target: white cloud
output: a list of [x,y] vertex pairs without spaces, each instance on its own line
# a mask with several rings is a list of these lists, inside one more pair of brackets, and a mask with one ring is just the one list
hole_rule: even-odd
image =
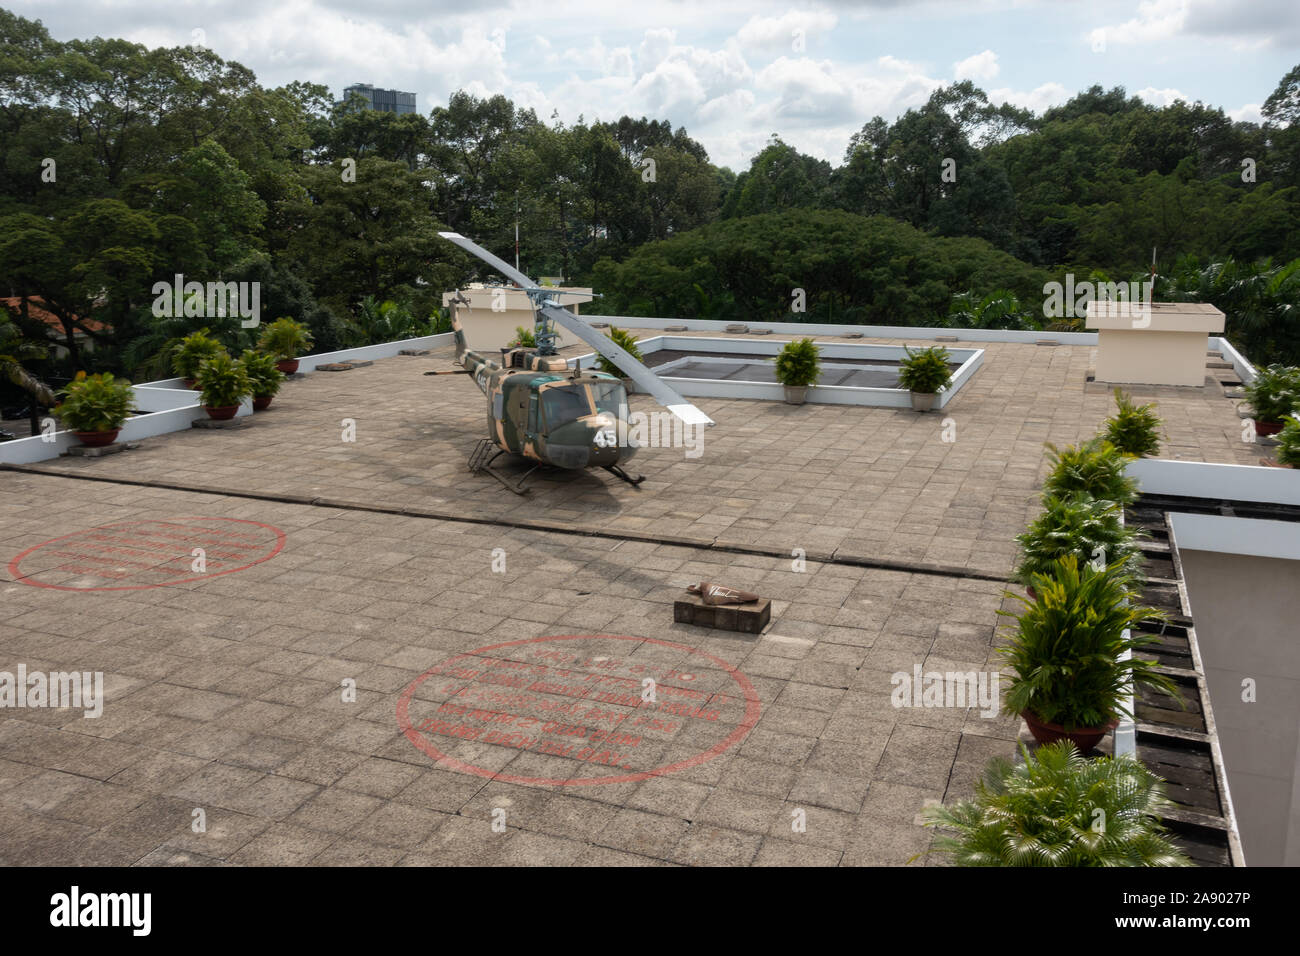
[[1249,122],[1263,125],[1264,119],[1262,112],[1262,104],[1250,103],[1233,110],[1226,111],[1227,115],[1235,122]]
[[834,28],[838,20],[835,14],[824,10],[791,10],[778,17],[752,16],[736,34],[737,43],[747,51],[770,53],[778,50],[799,53],[806,51],[809,38],[828,32]]
[[1158,89],[1151,87],[1147,87],[1135,92],[1146,103],[1159,107],[1165,107],[1180,99],[1186,102],[1191,102],[1192,98],[1173,88]]
[[1000,66],[998,62],[998,55],[992,51],[987,49],[982,52],[966,58],[954,64],[954,79],[958,81],[968,79],[987,82],[995,78],[1000,73]]
[[1048,82],[1030,91],[1018,91],[1007,88],[994,89],[988,92],[989,100],[996,104],[1008,102],[1040,114],[1050,107],[1059,105],[1069,100],[1072,94],[1060,83]]

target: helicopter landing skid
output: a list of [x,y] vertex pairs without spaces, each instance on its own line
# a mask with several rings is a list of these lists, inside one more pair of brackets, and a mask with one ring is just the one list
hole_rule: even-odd
[[627,473],[624,469],[617,465],[611,465],[609,466],[601,466],[607,471],[624,481],[635,487],[645,480],[645,475],[639,475],[634,478]]
[[523,487],[525,482],[539,466],[534,466],[516,481],[511,481],[491,467],[492,462],[507,452],[500,449],[489,439],[481,439],[469,457],[468,466],[470,472],[476,474],[485,473],[495,478],[509,490],[523,497],[529,490]]

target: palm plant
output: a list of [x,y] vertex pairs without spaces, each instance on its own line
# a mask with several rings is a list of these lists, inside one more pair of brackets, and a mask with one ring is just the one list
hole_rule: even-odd
[[[642,356],[636,344],[637,340],[627,331],[611,326],[609,330],[609,336],[613,342],[620,346],[640,363]],[[609,374],[621,377],[625,376],[625,372],[603,355],[598,358],[598,363],[601,370]]]
[[1100,867],[1105,866],[1191,866],[1191,862],[1166,836],[1159,817],[1173,805],[1164,792],[1164,782],[1133,757],[1085,759],[1069,741],[1039,747],[1035,755],[1021,744],[1022,764],[1015,765],[1004,759],[993,760],[976,788],[975,800],[925,810],[926,825],[956,831],[936,839],[935,851],[950,853],[958,866]]
[[201,392],[201,403],[208,408],[228,408],[239,405],[252,391],[252,383],[244,367],[223,351],[203,362],[198,371],[196,382]]
[[1158,639],[1134,628],[1139,621],[1164,618],[1159,610],[1134,604],[1135,593],[1123,562],[1114,562],[1098,570],[1071,554],[1059,558],[1048,571],[1028,576],[1037,596],[1033,602],[1007,591],[1007,595],[1026,605],[1020,614],[999,610],[1000,614],[1017,620],[1009,645],[998,650],[1014,671],[1004,699],[1004,710],[1012,714],[1030,713],[1041,722],[1057,725],[1067,730],[1103,728],[1116,719],[1133,717],[1126,700],[1130,687],[1145,685],[1181,700],[1170,679],[1156,670],[1156,661],[1135,654]]
[[1279,423],[1287,416],[1300,409],[1300,369],[1274,364],[1258,369],[1252,381],[1242,388],[1253,413],[1253,417],[1257,423]]
[[509,342],[507,347],[512,348],[536,348],[536,341],[534,333],[522,326],[518,326],[515,331],[515,337]]
[[391,342],[432,333],[433,323],[419,321],[407,306],[391,300],[379,302],[372,296],[367,296],[360,303],[352,319],[349,338],[352,345],[361,346]]
[[1136,579],[1141,575],[1142,559],[1138,533],[1123,524],[1122,508],[1113,501],[1095,499],[1086,493],[1045,497],[1043,511],[1017,539],[1021,547],[1021,558],[1015,573],[1015,580],[1027,585],[1034,575],[1050,573],[1058,559],[1067,555],[1075,555],[1082,562],[1117,565],[1126,576]]
[[1276,456],[1278,463],[1295,468],[1300,468],[1300,416],[1292,415],[1287,418],[1283,427],[1277,435],[1278,445]]
[[253,350],[244,350],[237,364],[243,368],[249,380],[251,392],[255,399],[270,398],[277,394],[284,380],[284,375],[277,369],[275,356]]
[[1158,433],[1161,421],[1154,411],[1155,403],[1138,406],[1117,387],[1114,393],[1117,409],[1115,415],[1107,420],[1103,437],[1122,453],[1136,457],[1150,456],[1158,453],[1160,444]]
[[1130,505],[1137,497],[1137,482],[1126,474],[1126,467],[1132,456],[1122,452],[1103,437],[1095,437],[1076,446],[1068,446],[1062,449],[1051,443],[1046,444],[1052,466],[1044,484],[1044,496],[1066,496],[1085,493],[1095,498],[1116,502],[1122,506]]
[[313,345],[313,338],[306,326],[287,317],[281,317],[268,324],[264,329],[258,341],[258,349],[273,355],[280,361],[290,361],[305,353]]
[[203,362],[225,352],[222,344],[208,334],[209,330],[205,327],[178,340],[171,351],[171,360],[174,373],[179,377],[188,381],[196,380],[199,369]]

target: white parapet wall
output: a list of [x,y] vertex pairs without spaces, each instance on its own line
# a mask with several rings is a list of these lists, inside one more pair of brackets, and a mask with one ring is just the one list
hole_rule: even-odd
[[[186,388],[181,378],[171,378],[133,386],[138,414],[127,419],[118,437],[119,442],[136,441],[190,428],[193,421],[207,416],[199,402],[200,392]],[[303,357],[299,366],[299,373],[311,373],[321,364],[388,358],[409,350],[428,350],[453,344],[452,332]],[[55,430],[48,433],[0,443],[0,463],[30,464],[59,457],[80,442],[70,431]],[[245,399],[235,417],[253,415],[251,400]]]
[[[663,350],[690,352],[724,352],[737,356],[774,357],[789,340],[775,339],[721,338],[663,335],[639,340],[636,345],[643,355]],[[784,401],[784,388],[778,383],[683,377],[670,364],[654,369],[682,396]],[[817,385],[808,387],[806,398],[809,403],[911,408],[910,392],[899,388]],[[817,347],[823,360],[845,359],[898,361],[905,356],[901,346],[817,341]],[[944,408],[983,364],[984,350],[949,347],[950,354],[962,364],[953,374],[953,385],[939,393],[935,408]],[[594,352],[579,357],[576,363],[585,368],[597,366],[600,357]],[[820,332],[825,326],[804,325],[803,331]],[[725,362],[721,357],[710,360]]]
[[1217,500],[1229,500],[1290,505],[1300,505],[1300,470],[1274,467],[1181,461],[1162,459],[1139,459],[1128,464],[1127,472],[1138,481],[1142,493]]

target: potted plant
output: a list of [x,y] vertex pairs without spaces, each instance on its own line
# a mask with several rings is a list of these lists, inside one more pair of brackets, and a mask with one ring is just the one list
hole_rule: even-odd
[[[1043,499],[1044,509],[1017,539],[1022,553],[1013,577],[1020,583],[1029,587],[1034,575],[1051,574],[1056,562],[1063,556],[1075,555],[1081,563],[1117,567],[1134,582],[1141,577],[1142,558],[1138,534],[1123,524],[1121,507],[1114,501],[1096,499],[1086,493],[1064,496],[1048,496]],[[1030,597],[1035,598],[1037,593],[1030,588]]]
[[265,410],[270,405],[273,398],[278,392],[284,379],[283,373],[278,370],[275,355],[253,350],[244,350],[238,362],[248,376],[253,400],[253,407],[255,411]]
[[1136,481],[1127,475],[1126,468],[1132,456],[1126,455],[1101,436],[1062,450],[1050,442],[1046,445],[1052,465],[1044,484],[1044,496],[1068,496],[1083,493],[1090,494],[1093,498],[1117,502],[1124,507],[1135,501],[1138,493]]
[[92,447],[106,446],[114,442],[127,418],[135,408],[133,387],[129,381],[114,377],[110,372],[88,376],[83,370],[62,392],[62,401],[53,412],[83,444]]
[[[1015,765],[1001,757],[991,761],[971,800],[923,810],[925,825],[956,831],[937,839],[933,850],[951,854],[956,866],[1098,867],[1103,866],[1192,866],[1191,862],[1166,836],[1159,817],[1174,805],[1164,793],[1164,782],[1133,757],[1085,759],[1068,740],[1040,747],[1034,755],[1021,744],[1022,764]],[[1105,826],[1097,828],[1099,809]]]
[[1158,433],[1161,421],[1154,411],[1155,404],[1137,405],[1117,387],[1114,393],[1117,409],[1115,415],[1108,420],[1102,436],[1121,452],[1136,457],[1152,456],[1158,452],[1160,443]]
[[1276,459],[1279,464],[1295,468],[1300,468],[1300,415],[1292,415],[1287,417],[1281,430],[1277,435],[1278,445]]
[[[610,339],[625,350],[638,362],[642,361],[642,356],[637,346],[637,340],[626,330],[611,326],[609,330]],[[598,364],[601,370],[609,374],[622,378],[626,390],[629,394],[634,391],[634,383],[632,379],[626,376],[625,372],[603,355],[598,358]]]
[[534,332],[522,326],[518,326],[515,330],[515,337],[507,344],[506,348],[536,348],[536,342]]
[[199,368],[197,381],[201,394],[201,402],[211,419],[226,420],[234,417],[243,399],[251,394],[252,387],[247,373],[241,365],[223,352],[204,362]]
[[1032,574],[1029,581],[1038,593],[1036,602],[1005,592],[1026,606],[1019,615],[1001,610],[997,613],[1017,619],[1009,645],[999,649],[1013,671],[1003,704],[1004,711],[1022,716],[1036,740],[1044,744],[1065,738],[1074,742],[1084,754],[1090,752],[1119,719],[1132,717],[1125,700],[1128,686],[1146,685],[1182,701],[1170,679],[1155,670],[1155,660],[1137,657],[1137,652],[1158,639],[1135,629],[1138,621],[1163,618],[1160,611],[1135,605],[1124,566],[1117,562],[1098,571],[1072,554],[1058,559],[1047,573]]
[[1257,370],[1254,379],[1242,389],[1253,412],[1256,436],[1268,436],[1281,432],[1284,418],[1300,409],[1300,369],[1274,364]]
[[286,375],[295,373],[299,366],[298,357],[308,351],[313,343],[313,338],[306,326],[286,316],[273,321],[267,325],[258,341],[259,350],[269,353],[277,359],[276,366],[279,371]]
[[195,384],[198,370],[203,361],[225,351],[221,344],[207,334],[209,330],[205,328],[182,338],[176,345],[172,355],[172,362],[174,373],[184,380],[186,388],[192,389]]
[[899,386],[910,391],[913,410],[924,412],[933,408],[938,392],[951,386],[951,371],[948,364],[949,354],[945,348],[934,346],[913,352],[905,346],[906,358],[900,363]]
[[815,384],[820,376],[820,355],[814,342],[810,337],[786,343],[776,358],[775,374],[778,381],[784,388],[785,403],[797,405],[805,403],[808,386]]

